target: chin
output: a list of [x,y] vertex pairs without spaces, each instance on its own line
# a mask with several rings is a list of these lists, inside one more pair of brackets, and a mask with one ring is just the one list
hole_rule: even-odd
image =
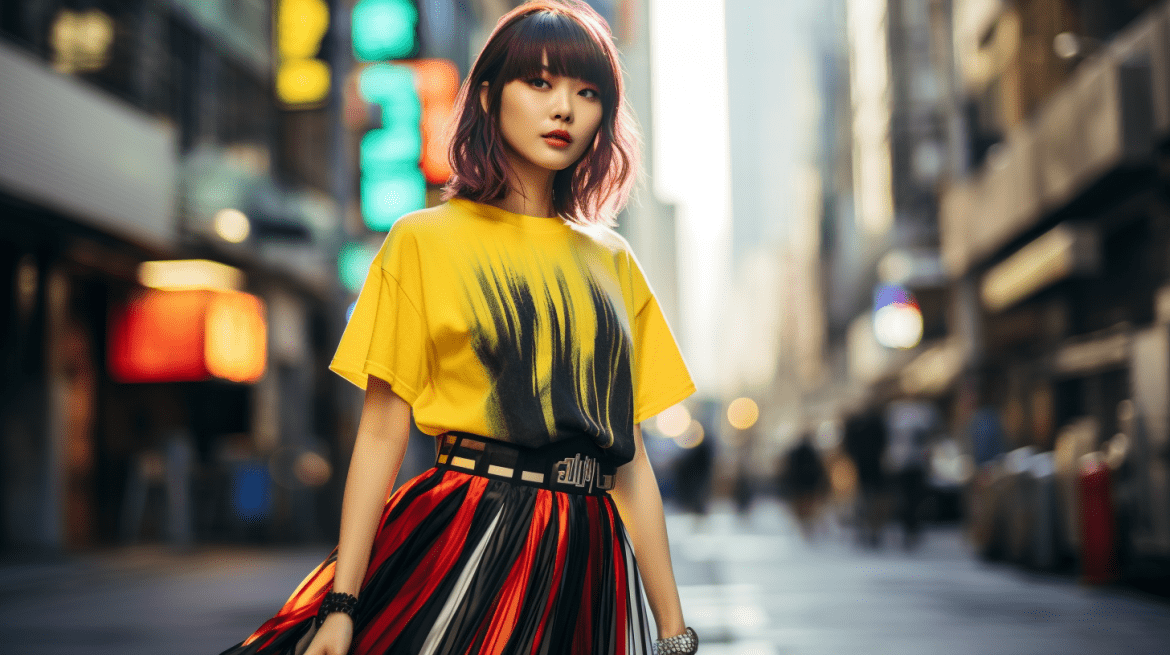
[[558,158],[555,160],[547,160],[535,162],[541,167],[547,170],[554,171],[561,171],[570,167],[576,160],[569,160]]

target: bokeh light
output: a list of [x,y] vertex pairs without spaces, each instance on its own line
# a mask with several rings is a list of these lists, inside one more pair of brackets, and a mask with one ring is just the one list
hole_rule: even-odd
[[338,274],[343,286],[350,291],[356,293],[360,291],[363,285],[371,264],[379,249],[380,245],[349,242],[342,246],[338,255]]
[[204,324],[209,297],[214,292],[201,290],[179,291],[166,291],[151,289],[133,298],[125,306],[113,309],[109,330],[108,361],[111,376],[117,381],[127,383],[192,381],[206,379],[208,375],[204,352],[205,329]]
[[658,431],[667,437],[676,438],[683,434],[691,423],[692,417],[686,407],[680,404],[677,404],[669,408],[658,414],[655,421],[655,425]]
[[301,483],[309,487],[318,487],[324,485],[331,478],[332,468],[328,461],[319,453],[312,451],[304,451],[296,460],[294,467],[294,474]]
[[874,313],[873,322],[875,339],[882,345],[889,348],[908,349],[917,346],[923,335],[923,319],[917,300],[909,290],[897,284],[881,284],[874,290]]
[[746,430],[754,426],[759,417],[759,408],[755,401],[750,398],[745,397],[741,397],[732,401],[728,406],[727,415],[728,421],[732,426],[738,430]]
[[353,8],[351,29],[354,55],[357,60],[367,62],[397,59],[410,56],[416,47],[415,31],[419,16],[418,11],[414,4],[408,0],[362,0]]
[[328,94],[331,81],[330,69],[325,62],[313,58],[284,62],[277,73],[276,80],[276,88],[278,96],[284,102],[290,105],[301,105],[321,102]]
[[264,303],[257,297],[243,292],[219,292],[214,295],[207,309],[204,348],[204,354],[208,370],[212,375],[235,382],[250,382],[259,379],[263,374],[266,366],[267,344],[267,329]]
[[60,72],[68,74],[100,71],[109,63],[115,36],[115,25],[113,19],[107,14],[95,8],[79,12],[63,9],[57,13],[50,29],[49,40],[53,55],[54,68]]
[[214,261],[213,260],[167,260],[142,262],[138,269],[139,283],[148,288],[167,290],[239,290],[244,287],[244,276],[242,271],[234,267]]
[[276,74],[275,87],[278,98],[287,105],[310,105],[321,102],[327,98],[331,84],[331,70],[326,62],[316,58],[321,48],[321,42],[328,30],[330,19],[328,5],[322,0],[279,0],[277,7],[276,33],[277,49],[280,59]]
[[247,239],[251,231],[250,221],[242,211],[232,208],[226,208],[218,211],[214,219],[214,226],[216,234],[229,243],[241,243]]
[[874,330],[877,341],[884,346],[892,348],[907,349],[915,347],[921,340],[923,332],[923,321],[921,313],[916,307],[898,304],[891,304],[876,310],[874,317]]

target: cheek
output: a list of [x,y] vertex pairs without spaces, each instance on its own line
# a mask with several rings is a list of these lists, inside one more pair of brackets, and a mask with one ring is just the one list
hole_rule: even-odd
[[501,100],[499,122],[503,135],[511,140],[523,137],[534,130],[534,126],[539,124],[539,120],[533,116],[532,102],[525,102],[525,98],[512,94],[512,96],[505,95]]
[[589,133],[595,135],[600,128],[603,117],[603,111],[600,106],[590,107],[590,110],[584,117],[592,127]]
[[499,121],[501,135],[512,145],[516,138],[519,124],[523,122],[523,118],[518,114],[519,108],[509,103],[501,103]]
[[588,117],[591,128],[588,132],[589,137],[583,140],[586,150],[592,146],[601,127],[602,118],[602,114],[600,110],[598,110]]

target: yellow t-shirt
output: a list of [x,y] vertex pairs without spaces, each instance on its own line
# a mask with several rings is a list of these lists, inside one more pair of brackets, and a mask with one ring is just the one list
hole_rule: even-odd
[[524,216],[461,198],[439,206],[409,214],[396,221],[374,260],[329,368],[364,390],[368,375],[378,376],[411,405],[418,428],[429,435],[461,430],[531,448],[584,433],[621,464],[634,456],[633,426],[694,393],[695,387],[662,312],[626,240],[608,227],[576,225],[558,218]]

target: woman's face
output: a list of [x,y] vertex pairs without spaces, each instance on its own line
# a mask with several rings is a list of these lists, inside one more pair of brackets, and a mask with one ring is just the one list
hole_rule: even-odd
[[[546,70],[537,77],[527,79],[521,78],[506,83],[501,92],[499,123],[504,138],[510,149],[524,159],[541,168],[552,171],[564,170],[578,160],[592,144],[602,118],[602,103],[596,85],[580,79],[553,75]],[[547,54],[544,61],[547,67]]]

